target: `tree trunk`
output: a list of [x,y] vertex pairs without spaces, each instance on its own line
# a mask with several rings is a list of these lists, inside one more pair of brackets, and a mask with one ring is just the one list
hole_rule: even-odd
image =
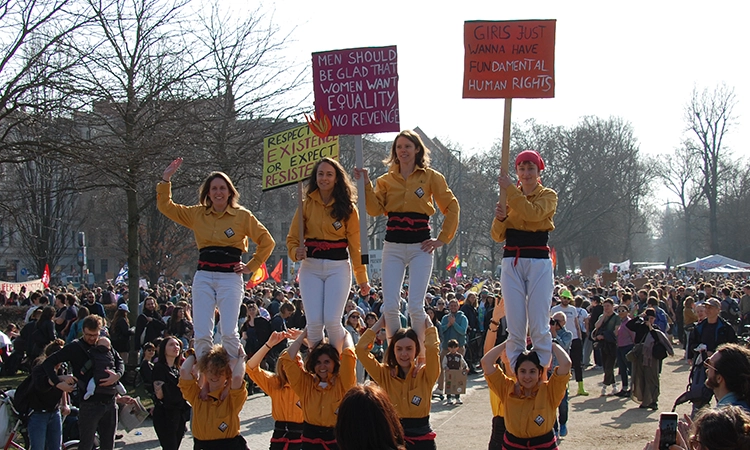
[[[138,206],[138,198],[137,191],[133,188],[126,189],[127,205],[128,254],[128,279],[129,300],[128,305],[130,310],[129,315],[130,323],[134,325],[137,321],[140,298],[139,293],[140,265],[140,255],[138,230],[140,222],[140,214]],[[129,360],[125,363],[129,366],[136,366],[140,348],[136,344],[129,353]],[[137,344],[138,335],[133,338]]]

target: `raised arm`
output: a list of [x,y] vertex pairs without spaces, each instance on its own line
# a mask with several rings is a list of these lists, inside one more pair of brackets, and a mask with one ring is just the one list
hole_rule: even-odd
[[239,389],[243,387],[245,371],[244,349],[240,347],[238,357],[232,369],[232,377],[230,387],[231,390],[235,390]]
[[189,380],[193,380],[194,378],[192,374],[192,369],[196,362],[195,357],[195,353],[193,349],[188,350],[189,355],[185,360],[180,367],[180,379]]
[[271,348],[290,337],[290,333],[288,332],[273,332],[264,345],[257,351],[253,355],[247,362],[247,368],[251,370],[259,367],[261,363]]
[[305,328],[303,332],[296,338],[288,348],[287,352],[289,356],[293,361],[295,360],[304,340],[307,336],[307,328]]
[[507,341],[504,342],[494,347],[486,353],[483,357],[481,361],[482,368],[485,376],[491,375],[493,373],[497,371],[496,360],[500,358],[504,351]]
[[563,347],[553,341],[552,350],[558,362],[557,371],[557,375],[566,375],[570,372],[572,365],[571,359],[568,354]]

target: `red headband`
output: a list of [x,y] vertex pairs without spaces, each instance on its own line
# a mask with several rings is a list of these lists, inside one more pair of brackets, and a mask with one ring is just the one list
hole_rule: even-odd
[[538,167],[539,171],[543,171],[545,167],[544,162],[538,152],[531,150],[524,150],[516,156],[515,164],[516,168],[521,162],[532,162]]

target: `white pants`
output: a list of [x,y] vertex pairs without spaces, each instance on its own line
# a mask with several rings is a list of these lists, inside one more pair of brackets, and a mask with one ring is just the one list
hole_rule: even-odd
[[299,271],[299,285],[306,317],[308,339],[311,346],[323,340],[324,335],[323,328],[327,331],[330,343],[341,353],[345,337],[345,332],[342,322],[342,318],[352,281],[351,265],[349,260],[335,260],[311,258],[307,258],[302,261]]
[[195,350],[198,358],[207,353],[213,345],[213,337],[215,310],[218,306],[220,314],[219,329],[221,333],[221,341],[222,345],[232,358],[236,358],[240,351],[241,347],[237,326],[240,307],[244,292],[242,276],[237,273],[215,272],[199,270],[195,274],[192,287],[193,299],[193,317],[195,337]]
[[408,244],[385,242],[383,247],[382,258],[383,311],[385,318],[387,336],[389,340],[401,326],[399,314],[401,302],[400,292],[405,278],[406,267],[409,266],[408,311],[411,322],[411,326],[419,336],[422,353],[424,353],[425,318],[424,301],[433,266],[433,255],[421,250],[421,243]]
[[549,326],[550,312],[554,281],[551,259],[519,258],[514,266],[515,257],[504,257],[502,261],[501,285],[507,319],[508,339],[506,346],[506,352],[511,365],[511,370],[514,370],[517,357],[526,349],[527,329],[533,344],[533,350],[537,352],[542,366],[547,367],[551,361],[552,339]]

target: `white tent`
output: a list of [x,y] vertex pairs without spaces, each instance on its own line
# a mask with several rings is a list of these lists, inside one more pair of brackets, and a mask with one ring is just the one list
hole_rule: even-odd
[[750,269],[745,269],[734,266],[729,264],[726,264],[721,266],[705,270],[705,272],[714,273],[743,273],[750,272]]
[[714,268],[729,264],[737,268],[746,269],[750,268],[750,263],[748,263],[736,260],[717,254],[716,255],[712,255],[702,258],[698,258],[691,262],[681,264],[676,267],[681,268],[686,268],[693,269],[697,271],[705,271]]

